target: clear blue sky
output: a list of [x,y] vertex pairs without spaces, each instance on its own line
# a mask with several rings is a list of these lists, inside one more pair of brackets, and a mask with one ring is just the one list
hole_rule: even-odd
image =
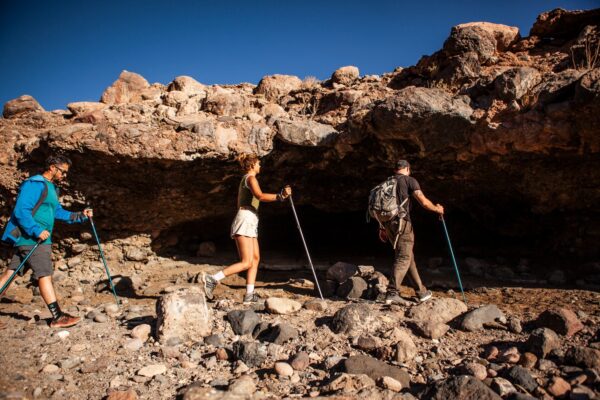
[[421,56],[439,50],[454,24],[476,21],[487,21],[517,26],[525,37],[539,13],[558,7],[569,9],[590,9],[600,6],[600,0],[559,1],[555,0],[453,1],[326,1],[166,1],[138,0],[18,1],[0,0],[0,104],[23,94],[31,94],[48,110],[63,108],[71,101],[97,101],[104,89],[112,83],[123,69],[139,73],[151,82],[168,83],[178,75],[189,75],[206,84],[250,82],[257,83],[262,76],[276,73],[327,79],[336,68],[346,65],[358,66],[362,74],[379,74],[392,71],[395,67],[413,65]]

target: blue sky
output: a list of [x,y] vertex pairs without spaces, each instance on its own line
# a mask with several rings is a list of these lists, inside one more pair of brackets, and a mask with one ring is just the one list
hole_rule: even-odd
[[139,73],[151,82],[168,83],[178,75],[188,75],[205,84],[250,82],[257,83],[262,76],[278,73],[327,79],[338,66],[357,65],[362,74],[379,74],[392,71],[395,67],[413,65],[421,56],[439,50],[453,25],[466,22],[486,21],[518,26],[525,37],[539,13],[558,7],[569,9],[591,9],[599,6],[599,0],[556,1],[552,0],[514,1],[356,1],[352,0],[336,1],[139,1],[135,0],[71,1],[0,1],[0,80],[0,104],[26,93],[32,95],[48,110],[63,108],[71,101],[97,101],[104,89],[112,83],[123,69]]

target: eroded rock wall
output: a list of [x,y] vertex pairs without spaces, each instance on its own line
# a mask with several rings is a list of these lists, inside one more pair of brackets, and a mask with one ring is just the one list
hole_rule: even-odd
[[297,203],[332,212],[355,212],[364,208],[369,189],[390,173],[389,168],[397,158],[408,158],[431,197],[444,204],[449,211],[458,210],[486,228],[507,236],[540,236],[539,245],[558,253],[589,257],[598,256],[600,201],[600,57],[593,58],[599,42],[599,10],[572,12],[559,9],[540,15],[529,37],[521,38],[517,28],[482,22],[456,25],[440,51],[422,58],[416,65],[379,76],[361,76],[356,67],[342,67],[324,82],[283,75],[265,76],[258,85],[205,85],[188,76],[179,77],[167,85],[148,83],[142,76],[126,71],[102,94],[100,102],[69,103],[68,110],[46,111],[29,95],[6,103],[0,125],[0,185],[2,218],[8,217],[20,181],[41,166],[47,153],[66,152],[76,162],[64,202],[78,208],[86,203],[93,205],[106,230],[118,237],[142,233],[153,237],[182,224],[230,215],[240,174],[233,160],[237,154],[252,152],[264,157],[265,173],[261,181],[265,188],[276,188],[285,183],[293,184]]

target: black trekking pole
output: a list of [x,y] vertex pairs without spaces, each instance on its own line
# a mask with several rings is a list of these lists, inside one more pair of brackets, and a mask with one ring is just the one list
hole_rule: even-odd
[[468,305],[465,294],[463,288],[459,271],[451,243],[448,231],[444,220],[443,215],[440,215],[440,219],[442,222],[445,234],[449,248],[450,253],[453,263],[457,277],[459,285],[462,295],[464,301],[466,305]]
[[29,252],[17,268],[18,269],[15,269],[13,273],[8,280],[2,287],[0,291],[0,297],[2,297],[7,288],[8,288],[14,279],[23,267],[27,261],[40,244],[42,240],[38,240],[35,245]]
[[314,266],[312,262],[306,242],[304,237],[298,217],[295,208],[293,200],[290,194],[289,198],[291,206],[297,225],[303,243],[307,256],[308,260],[314,276],[316,285],[320,296],[321,300],[324,300],[324,298],[320,288],[318,280]]
[[94,222],[92,217],[89,217],[92,229],[94,235],[100,252],[101,258],[103,262],[110,286],[112,290],[114,297],[118,306],[119,304],[120,306],[120,302],[117,296],[115,289],[106,260],[104,254],[95,226]]

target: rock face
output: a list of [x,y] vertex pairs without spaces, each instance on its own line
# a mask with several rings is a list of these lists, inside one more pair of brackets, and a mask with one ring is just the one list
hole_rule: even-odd
[[164,343],[169,343],[170,340],[178,341],[197,340],[202,338],[211,334],[212,322],[212,316],[211,309],[207,305],[203,291],[195,287],[187,289],[182,289],[162,296],[157,302],[157,332],[159,340]]
[[[120,238],[141,234],[150,236],[152,249],[159,252],[172,245],[169,236],[187,237],[184,233],[201,231],[193,224],[210,224],[214,229],[203,231],[195,244],[227,234],[231,211],[240,173],[232,159],[243,153],[258,153],[269,173],[264,175],[264,187],[276,188],[291,182],[298,194],[297,206],[309,206],[320,212],[352,213],[363,212],[367,191],[389,174],[391,164],[399,157],[410,159],[418,178],[428,178],[427,190],[467,222],[483,229],[465,230],[466,243],[484,229],[505,238],[528,243],[528,238],[536,238],[541,248],[550,248],[557,253],[589,257],[598,256],[598,213],[600,177],[599,94],[600,68],[586,65],[583,40],[597,37],[598,11],[574,12],[555,10],[540,16],[528,38],[521,38],[515,27],[479,22],[456,25],[440,51],[422,58],[416,65],[378,76],[361,76],[355,67],[340,68],[327,82],[303,81],[294,76],[276,75],[264,77],[257,85],[204,85],[189,77],[179,77],[170,83],[150,85],[142,76],[126,71],[102,94],[101,105],[71,103],[70,111],[45,112],[32,97],[23,97],[6,103],[0,125],[0,191],[5,198],[13,198],[21,180],[39,168],[49,153],[64,152],[75,162],[67,192],[76,207],[90,202],[103,205],[96,216],[108,235]],[[0,203],[2,225],[11,212],[9,203]],[[272,213],[281,215],[289,210],[282,208]],[[585,175],[586,185],[577,183]],[[336,224],[323,224],[331,230]]]

